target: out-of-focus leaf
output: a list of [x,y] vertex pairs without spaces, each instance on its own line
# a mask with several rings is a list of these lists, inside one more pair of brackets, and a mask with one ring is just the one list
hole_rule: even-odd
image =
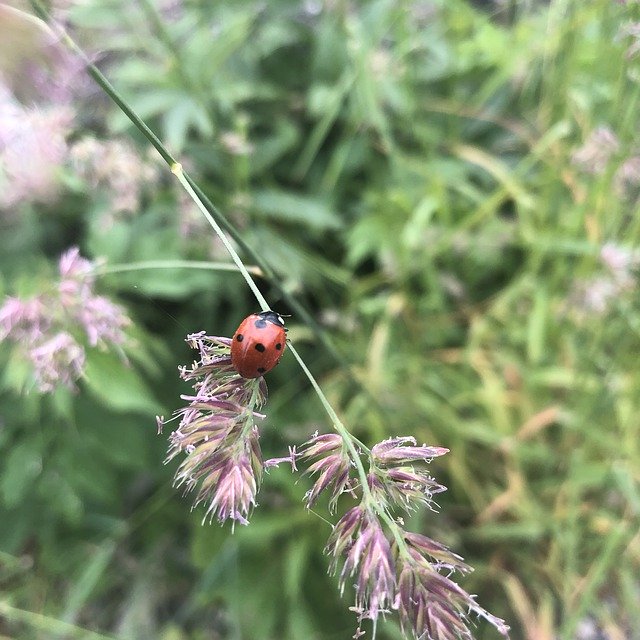
[[33,440],[27,440],[12,448],[7,455],[0,482],[0,487],[4,504],[10,508],[18,505],[32,489],[32,484],[42,471],[42,458],[36,444]]
[[293,223],[301,223],[313,228],[326,229],[336,229],[342,227],[342,222],[334,210],[326,203],[318,199],[291,193],[281,192],[273,190],[256,191],[253,196],[253,204],[256,212],[270,218]]
[[117,544],[113,541],[108,541],[93,552],[90,556],[86,565],[79,576],[73,582],[73,586],[66,598],[66,606],[61,619],[67,622],[75,622],[81,609],[86,603],[107,569],[117,548]]
[[158,410],[158,404],[137,371],[127,366],[123,361],[113,354],[92,349],[87,354],[85,374],[85,384],[89,391],[106,406],[112,409],[120,411],[138,411],[148,415],[154,415]]

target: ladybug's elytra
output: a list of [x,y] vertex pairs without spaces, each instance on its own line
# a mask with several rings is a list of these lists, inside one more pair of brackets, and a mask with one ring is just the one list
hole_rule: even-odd
[[244,378],[258,378],[275,367],[278,363],[286,345],[286,331],[282,317],[273,311],[267,311],[253,314],[244,319],[232,337],[231,352],[231,362],[236,371]]

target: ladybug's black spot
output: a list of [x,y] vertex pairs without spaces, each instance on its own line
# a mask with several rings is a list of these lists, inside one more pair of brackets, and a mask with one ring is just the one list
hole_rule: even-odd
[[263,353],[266,349],[264,345],[260,343],[258,343],[255,345],[255,349],[259,352]]
[[276,350],[281,350],[282,346],[281,343],[277,343],[275,346]]
[[245,337],[241,334],[238,334],[236,337],[236,341],[238,342],[242,342],[244,338]]
[[263,367],[258,367],[257,370],[257,372],[261,373],[261,374],[266,372],[266,369]]
[[259,329],[265,328],[267,326],[267,322],[264,319],[260,318],[254,322],[254,326]]

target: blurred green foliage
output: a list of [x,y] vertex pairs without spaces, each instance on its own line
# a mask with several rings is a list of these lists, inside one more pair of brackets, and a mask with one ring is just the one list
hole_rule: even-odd
[[[626,27],[640,16],[640,5],[607,0],[534,2],[398,1],[171,2],[88,0],[66,9],[67,24],[129,103],[150,125],[250,244],[276,270],[283,286],[312,311],[353,371],[339,367],[294,316],[289,333],[349,426],[367,443],[405,434],[452,450],[433,464],[433,474],[450,489],[441,499],[442,514],[417,513],[410,526],[450,545],[477,570],[461,584],[513,627],[513,638],[633,638],[640,634],[640,490],[640,370],[640,308],[634,260],[622,284],[601,257],[605,243],[627,252],[639,246],[638,181],[631,170],[640,145],[637,135],[640,68]],[[126,305],[135,323],[139,349],[129,368],[105,353],[93,352],[79,392],[19,395],[12,390],[24,367],[0,344],[4,367],[0,417],[0,632],[19,639],[100,638],[172,640],[346,638],[354,628],[348,593],[341,601],[321,552],[330,527],[300,504],[308,482],[280,468],[267,475],[251,525],[235,532],[202,524],[171,486],[172,468],[163,467],[165,440],[155,436],[154,414],[170,415],[187,391],[175,368],[192,358],[182,337],[199,329],[226,336],[256,306],[238,274],[173,268],[109,273],[99,279],[100,289]],[[24,205],[0,221],[0,292],[14,295],[39,289],[54,273],[48,265],[71,244],[113,266],[148,260],[228,260],[220,246],[181,197],[167,170],[142,193],[136,212],[112,216],[109,189],[93,185],[67,165],[57,202]],[[271,393],[261,441],[267,458],[329,425],[293,358],[287,357],[267,379]],[[119,110],[94,92],[78,100],[74,136],[133,140],[142,159],[148,147]],[[597,171],[575,156],[601,125],[613,130],[619,144]],[[269,282],[259,282],[275,309],[289,312]],[[401,638],[391,615],[378,637]],[[480,625],[477,637],[494,637]]]

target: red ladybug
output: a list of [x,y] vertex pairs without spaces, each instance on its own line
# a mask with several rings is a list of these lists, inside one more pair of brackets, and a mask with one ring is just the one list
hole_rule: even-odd
[[272,311],[267,311],[253,314],[244,319],[232,337],[231,352],[231,362],[236,371],[244,378],[258,378],[275,367],[278,363],[286,345],[286,331],[282,317]]

